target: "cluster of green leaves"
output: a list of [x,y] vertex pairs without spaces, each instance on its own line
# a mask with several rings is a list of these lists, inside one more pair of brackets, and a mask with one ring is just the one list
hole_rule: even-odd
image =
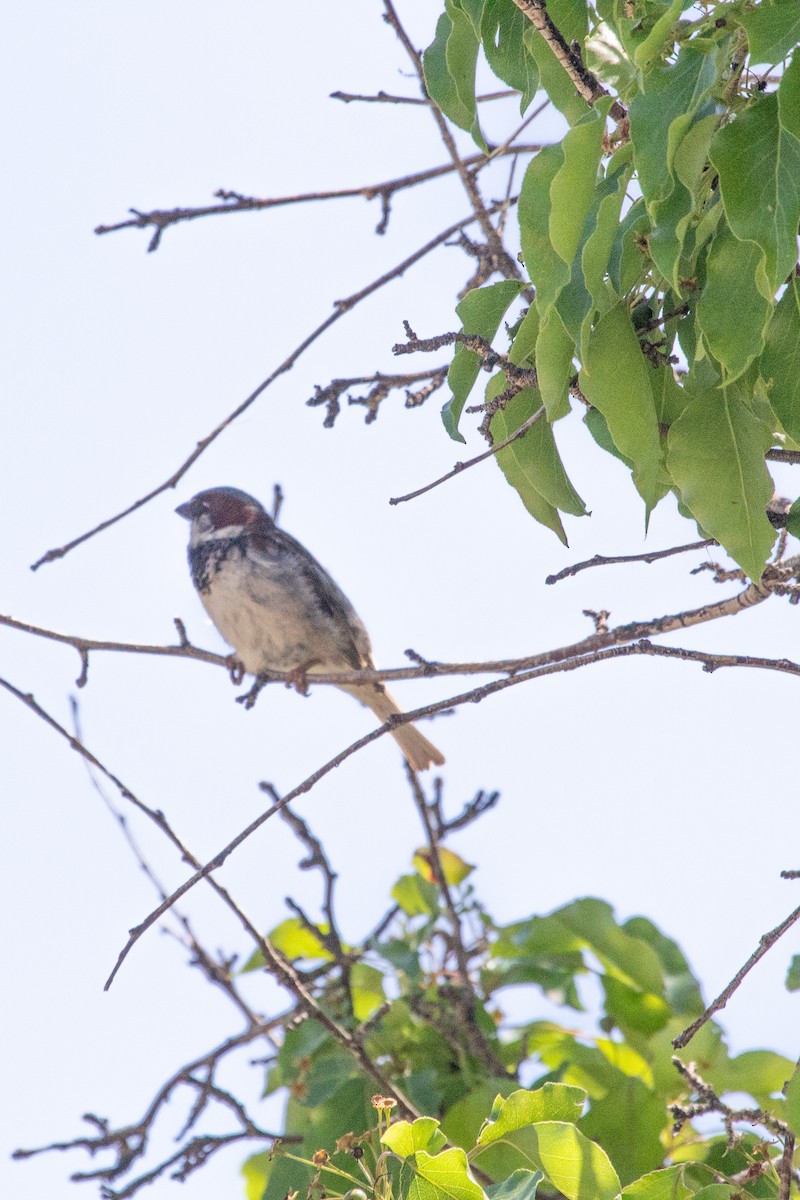
[[[424,60],[428,90],[445,115],[485,147],[475,96],[476,66],[481,49],[494,75],[519,93],[523,112],[541,88],[570,125],[561,142],[543,148],[529,163],[518,201],[521,254],[536,300],[511,330],[510,362],[536,368],[539,386],[526,388],[492,419],[491,432],[499,441],[542,406],[547,417],[498,455],[499,464],[533,516],[565,539],[560,514],[586,512],[559,459],[552,426],[570,410],[572,387],[589,403],[585,421],[597,444],[629,464],[647,513],[670,491],[706,536],[715,536],[752,579],[759,579],[776,536],[764,510],[774,490],[764,457],[771,445],[800,446],[800,293],[796,276],[800,191],[800,54],[785,65],[800,38],[800,7],[795,0],[710,0],[697,6],[678,0],[548,0],[547,13],[567,43],[578,44],[585,65],[628,108],[628,121],[609,121],[610,94],[590,108],[550,47],[513,0],[449,0]],[[514,283],[501,282],[471,292],[458,307],[464,331],[492,338],[520,292]],[[475,353],[461,346],[454,357],[444,424],[453,437],[479,366]],[[501,371],[488,384],[487,401],[504,393],[508,383]]]
[[[584,898],[545,915],[498,927],[478,903],[466,878],[469,867],[450,853],[445,863],[463,926],[473,931],[467,950],[476,982],[472,1021],[466,1023],[459,982],[449,969],[452,928],[424,858],[391,889],[400,914],[364,953],[345,964],[335,962],[323,941],[293,918],[270,935],[308,981],[333,1017],[358,1034],[369,1057],[425,1118],[388,1124],[388,1105],[352,1054],[314,1019],[291,1023],[267,1078],[265,1094],[287,1091],[285,1133],[297,1140],[276,1151],[252,1156],[244,1166],[248,1200],[350,1196],[352,1200],[392,1200],[532,1200],[538,1189],[576,1200],[679,1200],[731,1200],[735,1196],[769,1197],[778,1193],[774,1162],[781,1150],[748,1131],[733,1148],[722,1131],[685,1124],[677,1132],[668,1105],[687,1101],[687,1087],[672,1063],[672,1039],[704,1009],[698,985],[679,947],[644,917],[618,923],[608,903]],[[800,1127],[800,1079],[781,1095],[795,1064],[764,1049],[730,1056],[719,1026],[708,1021],[690,1044],[697,1070],[720,1097],[747,1094],[756,1105]],[[535,1015],[542,996],[565,1012],[563,1023]]]

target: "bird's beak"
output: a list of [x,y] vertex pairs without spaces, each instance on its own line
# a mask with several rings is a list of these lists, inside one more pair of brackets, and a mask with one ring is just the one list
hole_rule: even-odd
[[179,515],[188,520],[192,520],[194,515],[194,509],[193,504],[190,500],[176,507],[175,512]]

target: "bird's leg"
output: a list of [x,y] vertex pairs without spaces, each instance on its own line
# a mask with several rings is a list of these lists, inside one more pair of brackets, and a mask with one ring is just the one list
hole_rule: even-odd
[[237,702],[243,705],[247,711],[253,708],[260,693],[270,680],[268,676],[264,675],[258,675],[249,691],[235,698]]

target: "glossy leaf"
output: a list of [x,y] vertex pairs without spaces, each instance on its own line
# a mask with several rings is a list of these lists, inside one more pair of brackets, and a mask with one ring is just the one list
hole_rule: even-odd
[[587,1094],[582,1089],[555,1083],[548,1083],[539,1088],[530,1090],[522,1089],[513,1092],[506,1098],[498,1095],[495,1099],[492,1111],[480,1132],[476,1142],[477,1146],[486,1146],[503,1139],[513,1132],[542,1121],[575,1122],[581,1117]]
[[519,1169],[500,1182],[486,1187],[486,1194],[490,1200],[534,1200],[538,1186],[544,1177],[541,1171],[534,1171]]
[[605,1151],[578,1131],[573,1124],[546,1120],[532,1127],[530,1132],[533,1145],[534,1163],[568,1200],[615,1200],[620,1191],[620,1181]]
[[410,1123],[404,1120],[393,1122],[381,1137],[381,1143],[401,1157],[410,1157],[421,1149],[435,1154],[445,1146],[446,1140],[439,1127],[439,1121],[430,1117],[421,1117]]
[[684,1169],[683,1165],[676,1165],[648,1173],[626,1186],[622,1193],[623,1200],[688,1200],[692,1193],[683,1181]]
[[408,1200],[484,1200],[484,1192],[471,1175],[465,1150],[458,1148],[450,1148],[433,1155],[424,1150],[418,1151],[414,1157],[414,1177],[406,1193]]

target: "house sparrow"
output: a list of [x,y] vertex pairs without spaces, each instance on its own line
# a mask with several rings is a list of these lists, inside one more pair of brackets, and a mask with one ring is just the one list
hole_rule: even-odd
[[[299,542],[278,528],[258,501],[234,487],[204,490],[175,510],[191,523],[188,557],[193,581],[205,608],[222,637],[233,647],[245,670],[257,676],[266,671],[297,672],[299,676],[374,667],[368,634],[349,601],[326,571]],[[442,754],[413,724],[404,724],[391,731],[411,767],[416,771],[445,763]],[[340,686],[370,708],[381,722],[402,711],[381,683]]]

